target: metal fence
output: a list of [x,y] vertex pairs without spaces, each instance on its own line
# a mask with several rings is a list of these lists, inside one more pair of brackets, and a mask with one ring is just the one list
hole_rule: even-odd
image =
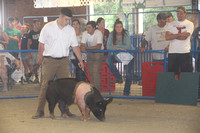
[[[161,50],[157,51],[153,50],[152,51],[149,43],[148,45],[145,52],[143,53],[139,53],[139,50],[140,46],[143,36],[137,36],[131,36],[131,41],[135,49],[136,50],[121,51],[122,52],[128,52],[133,54],[134,56],[134,65],[132,69],[134,70],[133,76],[132,74],[133,79],[131,83],[130,94],[129,96],[124,96],[123,93],[126,77],[126,76],[123,63],[118,63],[116,64],[119,71],[122,75],[123,79],[123,83],[119,84],[120,83],[111,83],[111,82],[114,78],[105,61],[106,58],[109,58],[109,56],[104,56],[102,64],[100,74],[101,72],[101,91],[102,95],[106,97],[111,96],[117,98],[135,98],[150,99],[154,99],[155,93],[157,72],[162,72],[166,71],[166,67],[167,61],[160,63],[152,63],[151,54],[157,52],[157,53],[161,53],[165,55],[168,54]],[[0,99],[13,98],[20,98],[35,97],[39,96],[40,84],[28,83],[23,83],[25,84],[17,83],[13,86],[13,89],[8,91],[9,92],[0,92]],[[197,54],[200,52],[196,50],[196,40],[191,44],[195,46],[193,46],[191,52],[192,56],[195,60],[197,60]],[[37,52],[37,50],[2,50],[1,52]],[[115,52],[119,52],[119,51],[107,50],[91,50],[86,52],[107,52],[110,54]],[[70,65],[70,77],[76,78],[75,77],[75,68],[71,63]],[[195,61],[194,60],[194,66],[196,72],[196,61]],[[89,74],[86,75],[89,76]]]
[[[130,94],[129,96],[124,96],[123,93],[126,74],[125,76],[124,65],[121,63],[116,63],[117,67],[123,77],[123,83],[121,84],[115,83],[111,83],[111,80],[114,78],[108,67],[109,66],[105,63],[105,59],[109,56],[104,56],[103,61],[101,68],[101,91],[102,95],[106,97],[108,96],[112,96],[116,98],[133,98],[150,99],[154,99],[155,93],[156,76],[157,72],[162,72],[167,71],[167,62],[166,57],[167,53],[162,50],[157,51],[151,50],[151,46],[149,43],[146,47],[146,51],[141,54],[139,51],[144,35],[139,35],[133,34],[130,31],[131,35],[131,42],[135,50],[127,51],[134,55],[134,65],[132,69],[134,70],[133,79],[131,83]],[[7,92],[0,92],[0,99],[15,98],[22,98],[37,97],[39,94],[40,84],[35,84],[31,83],[27,84],[16,83],[13,88],[13,89]],[[197,48],[197,42],[195,39],[191,44],[191,52],[194,62],[194,67],[195,73],[197,69],[196,64],[198,51]],[[152,53],[161,53],[165,55],[165,61],[162,63],[152,63]],[[127,30],[132,29],[131,26],[133,26],[130,20],[131,20],[133,13],[124,14],[125,18],[125,26]],[[76,15],[73,17],[81,17],[102,16],[111,16],[115,17],[119,14],[97,14],[93,15]],[[45,17],[52,18],[56,18],[59,16],[28,16],[23,18],[23,24],[27,18],[28,19],[39,18],[41,19]],[[37,52],[37,50],[5,50],[0,52]],[[75,67],[70,62],[70,77],[75,78]],[[99,50],[94,50],[86,52],[105,52],[112,53],[117,51],[105,50],[97,51]],[[160,13],[158,11],[151,13]]]

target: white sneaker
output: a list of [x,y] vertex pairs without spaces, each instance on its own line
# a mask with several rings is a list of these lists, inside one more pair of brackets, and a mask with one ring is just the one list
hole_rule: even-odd
[[34,82],[35,78],[35,76],[33,75],[28,79],[33,82]]
[[5,92],[9,91],[8,90],[7,88],[4,88],[0,91]]

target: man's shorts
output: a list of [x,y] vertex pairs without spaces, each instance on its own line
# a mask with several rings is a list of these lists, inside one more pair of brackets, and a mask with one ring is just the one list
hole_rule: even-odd
[[26,52],[21,52],[21,58],[24,59],[28,58],[28,53]]
[[193,70],[192,63],[192,59],[190,53],[169,53],[168,56],[168,72],[174,72],[178,74],[180,72],[178,71],[185,72],[192,72]]

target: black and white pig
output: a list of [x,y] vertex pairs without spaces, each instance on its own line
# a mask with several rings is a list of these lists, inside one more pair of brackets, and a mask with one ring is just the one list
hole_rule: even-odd
[[112,102],[112,98],[103,99],[105,98],[103,98],[98,90],[90,84],[86,82],[81,81],[77,79],[69,78],[62,78],[64,79],[60,79],[53,81],[49,81],[49,82],[46,94],[46,98],[48,102],[49,106],[50,116],[53,120],[55,118],[54,114],[54,110],[56,103],[60,103],[59,104],[58,106],[61,112],[62,117],[63,117],[67,118],[68,116],[66,112],[65,106],[68,106],[74,103],[76,103],[82,115],[82,119],[83,121],[87,121],[90,116],[90,112],[91,110],[95,117],[101,121],[105,121],[105,115],[106,107],[108,103]]

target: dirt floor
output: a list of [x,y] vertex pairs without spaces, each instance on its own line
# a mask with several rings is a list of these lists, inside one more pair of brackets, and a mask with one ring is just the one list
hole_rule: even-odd
[[112,103],[108,105],[106,113],[106,121],[102,122],[98,121],[92,114],[90,120],[86,122],[81,121],[81,115],[76,105],[70,106],[70,110],[77,116],[66,119],[60,117],[60,113],[57,106],[55,110],[56,119],[54,120],[50,119],[48,110],[46,105],[45,112],[45,117],[40,119],[31,119],[32,115],[35,113],[37,104],[37,98],[25,98],[23,99],[0,99],[0,133],[200,133],[200,104],[197,106],[185,106],[181,105],[161,104],[155,103],[154,100],[147,100],[125,99],[115,99]]

